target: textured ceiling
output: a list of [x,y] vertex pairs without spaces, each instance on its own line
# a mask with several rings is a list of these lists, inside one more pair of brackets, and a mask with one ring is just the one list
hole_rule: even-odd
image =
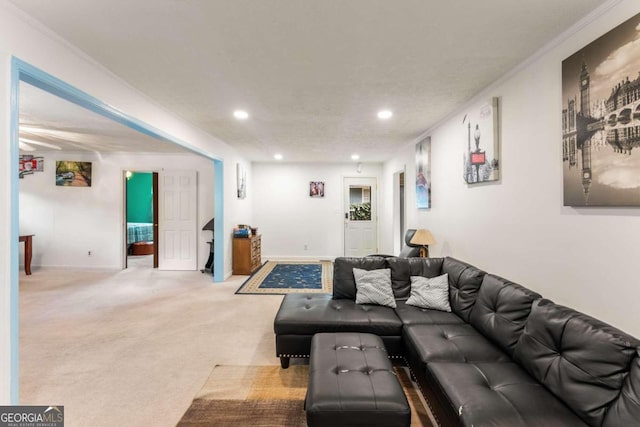
[[[361,154],[361,161],[382,161],[462,104],[599,5],[602,0],[482,0],[431,1],[419,0],[327,0],[323,1],[301,0],[12,0],[14,4],[88,54],[124,80],[175,113],[239,149],[251,160],[271,160],[274,152],[281,152],[288,161],[346,161],[353,152]],[[236,122],[231,113],[241,107],[251,115],[248,121]],[[391,108],[395,116],[384,122],[375,117],[380,108]]]

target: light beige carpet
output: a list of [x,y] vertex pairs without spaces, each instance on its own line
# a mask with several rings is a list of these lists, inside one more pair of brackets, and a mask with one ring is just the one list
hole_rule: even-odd
[[[306,427],[306,416],[304,410],[304,402],[308,379],[308,365],[294,365],[282,370],[279,366],[216,366],[200,391],[178,424],[183,427],[196,426],[209,426],[232,427],[239,426],[266,427]],[[428,413],[416,389],[403,368],[395,368],[412,410],[412,427],[433,427]]]
[[[253,294],[276,295],[295,293],[332,293],[333,275],[333,263],[329,261],[267,261],[263,266],[250,277],[245,282],[236,292],[238,294]],[[312,283],[318,288],[312,288],[308,287],[309,283],[302,284],[302,280],[298,281],[294,273],[291,272],[287,273],[287,277],[283,277],[280,271],[276,271],[278,266],[295,266],[297,265],[317,265],[321,266],[321,279],[319,283]],[[307,280],[311,279],[305,274],[298,273]],[[276,286],[269,286],[269,282],[280,283]],[[276,278],[269,278],[272,273],[279,276]]]
[[141,426],[174,427],[216,365],[280,365],[276,356],[273,321],[282,300],[282,295],[234,295],[247,276],[234,276],[221,283],[214,283],[211,276],[198,272],[160,271],[150,268],[131,268],[122,271],[34,268],[32,276],[20,275],[20,405],[65,405],[65,427],[137,427]]

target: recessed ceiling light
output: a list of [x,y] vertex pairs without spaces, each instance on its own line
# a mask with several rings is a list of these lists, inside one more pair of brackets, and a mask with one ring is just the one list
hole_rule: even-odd
[[233,114],[236,119],[240,120],[244,120],[248,118],[249,116],[247,112],[243,110],[235,110]]
[[385,120],[391,118],[393,115],[392,111],[388,110],[382,110],[377,113],[378,118],[381,119]]
[[273,155],[274,159],[278,160],[282,160],[283,159],[283,155],[279,153]]
[[361,157],[357,154],[352,154],[351,157],[352,160],[359,160],[360,158]]

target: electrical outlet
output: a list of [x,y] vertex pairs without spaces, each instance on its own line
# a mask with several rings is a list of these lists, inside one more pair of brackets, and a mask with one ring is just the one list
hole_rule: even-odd
[[92,251],[88,251],[88,256],[92,256]]

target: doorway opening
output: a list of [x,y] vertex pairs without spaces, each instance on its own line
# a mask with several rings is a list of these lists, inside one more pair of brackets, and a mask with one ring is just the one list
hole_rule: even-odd
[[124,200],[126,224],[124,241],[126,242],[125,254],[125,268],[158,268],[158,172],[126,171],[124,175]]
[[[9,224],[10,250],[10,262],[7,274],[9,278],[9,309],[2,316],[8,327],[8,333],[3,336],[0,346],[5,349],[2,353],[2,371],[6,373],[9,379],[9,400],[11,404],[19,404],[19,318],[18,314],[19,300],[19,250],[18,246],[19,236],[19,155],[20,143],[19,138],[20,116],[20,84],[26,83],[114,121],[148,136],[183,147],[212,161],[213,165],[214,206],[215,236],[215,252],[213,282],[220,282],[224,281],[224,238],[223,234],[224,214],[224,165],[222,159],[152,126],[140,121],[49,74],[13,56],[11,66],[10,140],[9,141],[11,188],[10,192],[11,208]],[[90,250],[87,256],[93,256]]]
[[403,170],[394,173],[393,178],[393,239],[393,246],[394,250],[393,253],[399,253],[404,244],[404,240],[406,208],[405,203],[405,171]]

